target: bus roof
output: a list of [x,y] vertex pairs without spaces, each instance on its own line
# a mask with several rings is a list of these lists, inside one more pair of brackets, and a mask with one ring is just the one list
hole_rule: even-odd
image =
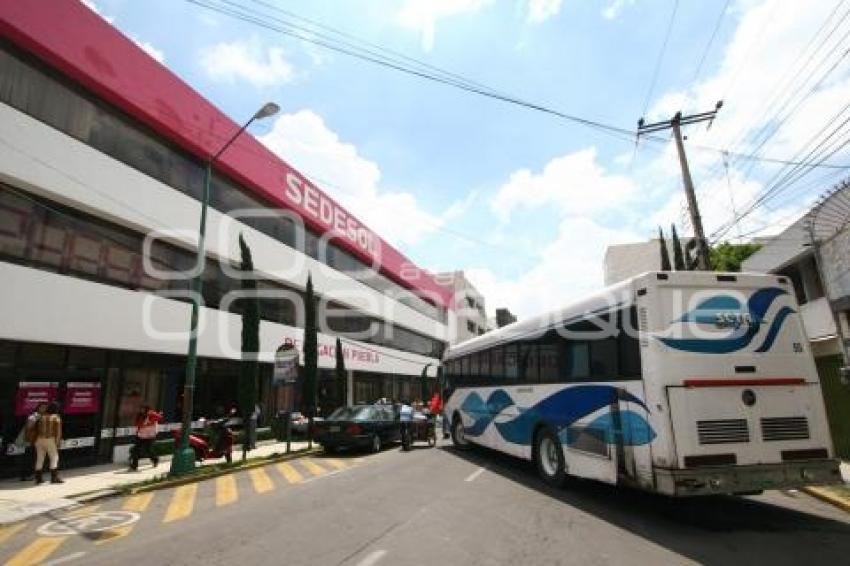
[[446,360],[472,352],[520,339],[535,339],[555,326],[568,320],[578,318],[591,313],[600,313],[631,304],[634,298],[634,287],[643,284],[646,279],[657,282],[659,274],[667,274],[667,284],[693,284],[709,278],[715,284],[722,277],[732,276],[740,283],[748,284],[755,278],[776,277],[776,275],[748,273],[695,272],[668,272],[652,271],[643,273],[602,289],[591,295],[558,309],[525,320],[519,321],[453,346],[449,349],[444,357]]

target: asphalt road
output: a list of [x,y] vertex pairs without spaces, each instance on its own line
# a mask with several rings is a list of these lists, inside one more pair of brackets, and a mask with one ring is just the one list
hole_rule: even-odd
[[9,536],[0,548],[0,561],[13,559],[50,564],[233,564],[383,565],[579,564],[583,566],[601,564],[846,564],[850,559],[850,515],[800,493],[771,492],[761,496],[677,500],[580,481],[562,490],[548,489],[537,479],[531,465],[483,450],[459,453],[449,447],[421,448],[406,454],[393,447],[377,455],[296,461],[284,468],[269,466],[262,472],[241,472],[223,480],[206,481],[189,488],[163,490],[141,499],[113,499],[75,513],[77,518],[129,509],[137,511],[138,522],[105,531],[45,536],[45,523],[59,518],[88,530],[65,515],[41,518]]

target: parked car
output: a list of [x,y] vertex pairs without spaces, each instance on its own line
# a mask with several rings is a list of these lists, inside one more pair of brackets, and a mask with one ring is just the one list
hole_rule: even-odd
[[379,451],[382,446],[400,441],[400,426],[391,406],[377,405],[353,405],[339,408],[323,421],[314,423],[314,438],[327,452],[333,452],[340,449],[353,448],[368,449],[374,452]]

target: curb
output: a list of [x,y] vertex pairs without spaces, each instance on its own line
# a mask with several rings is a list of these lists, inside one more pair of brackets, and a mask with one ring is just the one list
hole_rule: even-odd
[[303,449],[286,454],[282,454],[249,460],[243,465],[214,469],[207,471],[202,468],[198,471],[183,477],[168,479],[166,474],[163,474],[164,479],[158,480],[150,480],[143,485],[127,485],[101,489],[67,497],[79,503],[87,503],[122,495],[131,495],[194,483],[244,470],[260,467],[274,463],[295,459],[323,452],[319,446],[311,449]]
[[846,512],[850,513],[850,499],[842,498],[832,493],[828,488],[807,486],[800,489],[804,492],[815,498],[839,508]]

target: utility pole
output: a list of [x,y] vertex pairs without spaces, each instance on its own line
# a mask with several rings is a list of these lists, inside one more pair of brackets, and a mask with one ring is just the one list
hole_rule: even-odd
[[711,269],[709,255],[708,244],[705,236],[700,213],[681,133],[681,126],[707,121],[709,129],[719,109],[723,106],[720,100],[712,111],[684,116],[679,111],[672,119],[645,125],[643,117],[639,120],[637,134],[638,136],[672,128],[674,134],[691,221],[697,243],[697,257],[699,269],[706,271]]

